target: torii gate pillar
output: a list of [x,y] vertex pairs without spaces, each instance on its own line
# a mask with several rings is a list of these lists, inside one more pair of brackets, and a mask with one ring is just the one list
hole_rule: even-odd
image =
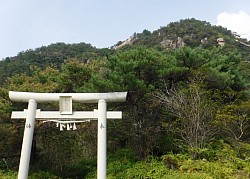
[[37,105],[36,101],[32,99],[29,100],[27,116],[25,124],[24,134],[23,139],[22,148],[20,160],[18,176],[18,179],[26,179],[28,178],[28,174],[30,158],[31,151],[33,138],[34,128],[35,120]]
[[107,142],[107,109],[106,101],[104,100],[99,100],[98,103],[98,142],[97,151],[98,149],[97,156],[97,178],[100,179],[106,179],[106,165],[107,147],[106,148]]

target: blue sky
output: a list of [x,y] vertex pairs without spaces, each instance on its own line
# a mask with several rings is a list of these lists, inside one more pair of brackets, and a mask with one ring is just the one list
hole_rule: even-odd
[[168,0],[124,0],[122,1],[112,0],[21,0],[0,0],[0,60],[9,56],[15,56],[19,52],[44,46],[57,42],[74,43],[84,42],[89,43],[99,48],[112,46],[119,41],[126,39],[135,32],[141,32],[145,29],[153,31],[172,22],[179,21],[180,19],[193,18],[209,22],[214,25],[218,24],[234,31],[246,38],[250,38],[250,0]]

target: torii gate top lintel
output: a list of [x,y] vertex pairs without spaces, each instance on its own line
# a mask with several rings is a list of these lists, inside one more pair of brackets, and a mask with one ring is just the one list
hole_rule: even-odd
[[98,103],[98,101],[102,99],[106,101],[107,102],[126,102],[127,92],[122,92],[102,93],[43,93],[29,92],[25,92],[9,91],[9,97],[12,101],[21,102],[29,102],[30,99],[32,99],[39,103],[59,101],[61,96],[62,97],[72,97],[72,101],[84,103]]

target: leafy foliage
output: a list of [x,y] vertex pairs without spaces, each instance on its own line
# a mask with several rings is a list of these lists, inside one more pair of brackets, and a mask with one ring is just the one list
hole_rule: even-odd
[[[166,155],[164,155],[160,158],[150,157],[143,161],[133,161],[133,157],[129,156],[125,150],[121,152],[125,155],[119,157],[113,156],[115,160],[111,159],[108,163],[108,171],[107,178],[173,178],[179,178],[183,179],[190,178],[192,179],[201,178],[209,179],[216,178],[220,179],[225,178],[249,178],[250,174],[249,168],[250,164],[249,160],[246,160],[238,157],[235,149],[231,147],[227,144],[222,141],[218,141],[210,144],[207,149],[200,150],[200,155],[204,158],[198,159],[191,159],[188,155],[182,154],[174,154],[170,153]],[[88,174],[87,178],[96,178],[96,173]],[[248,151],[246,153],[250,152],[249,148]],[[213,148],[216,146],[218,148]],[[212,161],[206,160],[208,159]]]

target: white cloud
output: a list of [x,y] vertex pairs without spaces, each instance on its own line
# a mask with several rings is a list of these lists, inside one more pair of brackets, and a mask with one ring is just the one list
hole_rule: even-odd
[[246,39],[250,40],[250,15],[243,11],[239,11],[238,13],[232,13],[224,12],[220,13],[217,17],[217,24],[215,25],[221,25],[219,26],[225,27],[230,30],[237,33],[239,35],[243,38],[248,38]]

